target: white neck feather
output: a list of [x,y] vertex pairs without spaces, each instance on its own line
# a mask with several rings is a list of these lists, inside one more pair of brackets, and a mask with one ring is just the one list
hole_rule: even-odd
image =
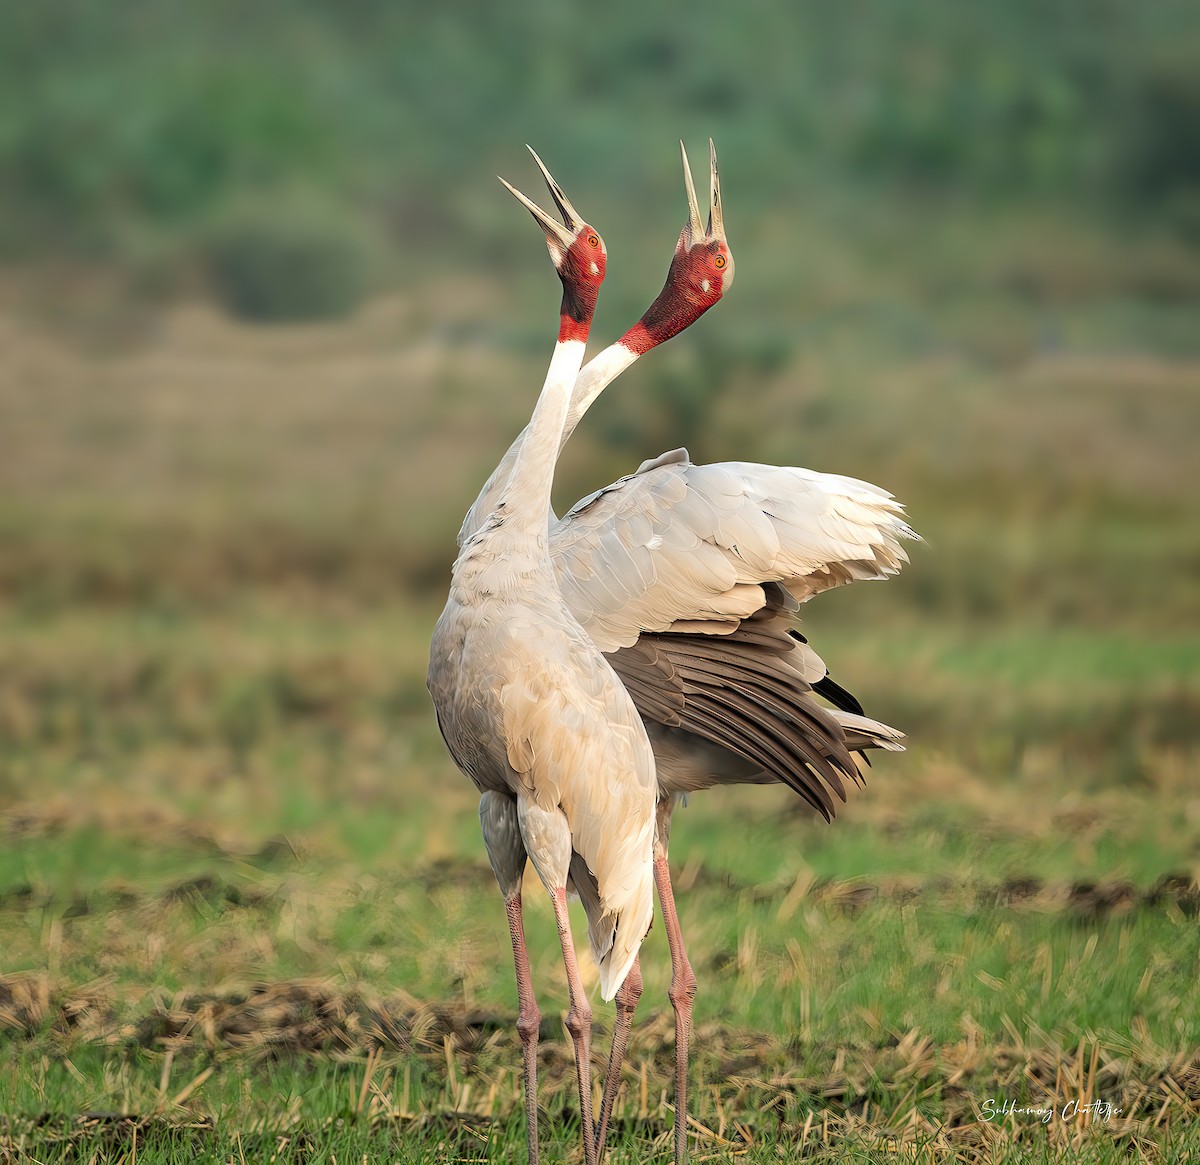
[[546,536],[554,471],[572,398],[572,391],[583,361],[584,345],[580,340],[565,340],[556,344],[543,388],[520,444],[510,476],[496,507],[503,515],[504,524],[514,534],[525,533]]
[[[555,452],[555,458],[588,409],[606,387],[637,359],[638,355],[620,343],[614,343],[596,355],[577,375]],[[458,545],[462,546],[470,536],[476,532],[496,506],[502,490],[506,492],[516,463],[528,439],[533,420],[514,441],[491,475],[464,519],[458,535]]]

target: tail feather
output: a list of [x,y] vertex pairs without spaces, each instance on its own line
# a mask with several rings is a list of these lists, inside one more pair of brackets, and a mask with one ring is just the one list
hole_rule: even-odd
[[581,855],[576,851],[571,858],[570,878],[587,915],[589,945],[598,970],[603,1000],[611,1000],[623,982],[638,952],[652,921],[652,879],[648,871],[644,886],[637,885],[631,898],[617,911],[605,909],[596,878]]
[[897,752],[906,750],[901,742],[904,738],[905,734],[890,726],[864,716],[840,710],[835,710],[832,714],[844,731],[848,748],[855,751],[874,748]]

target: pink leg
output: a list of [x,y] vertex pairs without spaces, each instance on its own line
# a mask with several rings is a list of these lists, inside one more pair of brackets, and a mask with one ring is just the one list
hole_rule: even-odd
[[578,969],[573,939],[570,928],[565,887],[552,890],[552,899],[567,976],[570,1002],[566,1025],[574,1043],[585,1165],[597,1165],[597,1152],[591,1102],[590,1037],[592,1014]]
[[625,980],[615,996],[616,1015],[613,1038],[597,1135],[597,1150],[599,1159],[603,1158],[606,1137],[612,1109],[620,1083],[620,1076],[635,1010],[643,989],[640,960],[635,958]]
[[675,905],[665,848],[656,847],[654,871],[672,962],[672,976],[669,995],[675,1014],[676,1078],[674,1134],[674,1165],[683,1165],[686,1159],[687,1137],[687,1090],[688,1048],[693,1004],[698,984],[687,956]]
[[514,896],[505,900],[515,964],[519,1006],[517,1029],[524,1049],[524,1088],[527,1125],[528,1158],[530,1165],[539,1165],[537,1078],[537,1051],[541,1018],[534,994],[523,928],[521,896],[519,890]]

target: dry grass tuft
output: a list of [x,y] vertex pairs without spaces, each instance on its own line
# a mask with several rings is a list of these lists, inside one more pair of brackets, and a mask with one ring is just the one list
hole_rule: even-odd
[[[1075,1144],[1096,1132],[1118,1140],[1150,1138],[1156,1130],[1200,1117],[1200,1051],[1169,1053],[1146,1039],[1131,1038],[1120,1046],[1081,1039],[1076,1047],[1061,1047],[1051,1038],[1023,1038],[1013,1027],[1008,1042],[982,1044],[973,1031],[963,1041],[939,1045],[917,1030],[850,1047],[802,1047],[797,1040],[737,1030],[713,1021],[696,1031],[700,1079],[720,1082],[702,1089],[696,1136],[731,1147],[767,1136],[856,1137],[878,1144],[942,1146],[978,1161],[1007,1141],[1018,1142],[1050,1112],[1045,1124],[1055,1144]],[[0,1025],[24,1033],[45,1032],[63,1049],[95,1041],[163,1056],[165,1079],[173,1062],[241,1065],[311,1056],[365,1066],[356,1106],[378,1120],[408,1119],[407,1102],[372,1087],[375,1077],[395,1081],[397,1069],[415,1058],[445,1080],[455,1109],[470,1095],[488,1098],[485,1109],[453,1118],[483,1121],[507,1117],[519,1108],[519,1095],[502,1066],[520,1056],[511,1015],[493,1010],[444,1005],[424,1006],[402,995],[380,1000],[322,982],[276,982],[219,992],[183,994],[149,1007],[135,1020],[113,1025],[112,986],[62,991],[41,974],[0,980]],[[624,1122],[648,1131],[670,1114],[666,1100],[648,1105],[644,1081],[666,1079],[673,1062],[673,1025],[667,1011],[650,1012],[636,1027],[617,1110]],[[543,1094],[567,1097],[573,1085],[571,1050],[555,1020],[543,1024]],[[69,1127],[92,1131],[94,1117],[83,1116]],[[1014,1114],[997,1111],[1005,1099],[1019,1107]],[[808,1112],[807,1131],[796,1123],[797,1112]]]

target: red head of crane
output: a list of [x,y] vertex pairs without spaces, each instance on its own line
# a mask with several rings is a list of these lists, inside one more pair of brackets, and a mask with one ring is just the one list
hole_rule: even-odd
[[[608,385],[639,358],[686,329],[717,303],[734,280],[734,262],[724,229],[722,199],[715,147],[709,140],[710,192],[707,227],[703,221],[685,149],[680,143],[689,216],[680,234],[663,288],[639,320],[618,339],[595,356],[583,367],[576,379],[559,446],[565,443],[586,411]],[[482,526],[506,486],[529,429],[517,437],[494,470],[465,517],[457,537],[460,546]],[[513,191],[547,233],[552,259],[572,246],[533,210],[529,200]],[[552,193],[563,214],[578,222],[578,216],[555,183]],[[600,263],[601,278],[606,267]]]
[[663,289],[641,318],[617,343],[636,355],[641,355],[679,333],[719,301],[734,280],[734,260],[725,234],[715,150],[710,140],[711,199],[707,229],[702,223],[693,181],[685,150],[683,162],[689,207],[689,218],[680,235]]
[[607,251],[599,233],[582,219],[532,148],[527,147],[542,172],[551,195],[563,220],[561,224],[501,177],[500,181],[531,214],[546,236],[547,247],[563,286],[563,298],[560,314],[559,342],[577,341],[586,342],[595,310],[600,287],[606,275]]

